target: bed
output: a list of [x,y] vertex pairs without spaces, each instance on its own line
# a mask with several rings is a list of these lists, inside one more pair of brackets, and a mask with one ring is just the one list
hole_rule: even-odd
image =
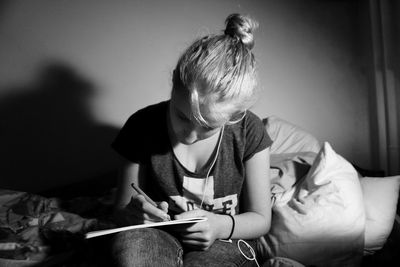
[[[385,177],[384,172],[366,170],[353,165],[335,151],[329,143],[320,141],[299,127],[277,117],[271,116],[263,120],[267,131],[274,142],[271,148],[271,189],[273,204],[272,226],[270,232],[261,238],[257,252],[264,261],[263,266],[398,266],[400,262],[400,220],[398,214],[398,200],[400,181],[400,176]],[[84,240],[83,236],[86,232],[114,227],[111,214],[113,197],[115,190],[115,172],[107,176],[37,194],[8,190],[0,190],[0,266],[108,266],[99,255],[107,248],[100,238],[93,241]]]

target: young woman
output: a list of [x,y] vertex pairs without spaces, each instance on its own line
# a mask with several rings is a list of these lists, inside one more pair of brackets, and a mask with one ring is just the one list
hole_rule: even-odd
[[[125,158],[125,167],[120,178],[115,217],[123,224],[137,224],[194,217],[207,217],[204,222],[159,228],[149,228],[118,233],[113,238],[113,258],[118,266],[242,266],[256,263],[247,259],[239,247],[238,240],[243,239],[255,249],[257,238],[269,231],[271,218],[269,172],[269,148],[271,141],[260,119],[248,109],[254,104],[256,97],[256,67],[254,55],[251,51],[254,45],[253,31],[258,25],[253,19],[237,14],[232,14],[226,20],[226,28],[223,34],[206,36],[194,42],[181,56],[173,73],[173,86],[170,100],[146,107],[132,115],[125,124],[113,144],[113,148]],[[139,185],[146,194],[157,203],[157,207],[148,202],[143,195],[132,189],[131,182]]]

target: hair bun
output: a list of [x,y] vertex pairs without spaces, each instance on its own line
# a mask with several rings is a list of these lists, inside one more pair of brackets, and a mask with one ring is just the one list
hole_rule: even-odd
[[249,17],[238,14],[230,14],[225,21],[226,28],[224,33],[234,38],[238,38],[247,48],[252,49],[254,46],[254,42],[253,31],[258,27],[258,23]]

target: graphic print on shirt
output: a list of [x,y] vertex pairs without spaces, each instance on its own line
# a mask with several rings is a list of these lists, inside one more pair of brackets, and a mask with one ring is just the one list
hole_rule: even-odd
[[170,196],[171,200],[169,204],[171,210],[178,212],[187,211],[196,209],[200,209],[200,206],[204,195],[204,200],[202,206],[203,209],[211,212],[235,215],[235,209],[238,203],[237,198],[237,194],[230,195],[220,198],[214,198],[214,177],[209,175],[208,179],[202,179],[184,176],[183,177],[183,196]]

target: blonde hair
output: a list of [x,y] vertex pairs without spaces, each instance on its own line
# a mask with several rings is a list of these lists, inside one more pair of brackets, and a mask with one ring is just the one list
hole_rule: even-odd
[[258,23],[248,17],[237,14],[230,14],[225,21],[226,28],[223,34],[217,35],[209,35],[195,41],[181,56],[174,71],[173,78],[173,90],[188,90],[192,113],[194,118],[201,126],[212,127],[213,122],[228,122],[235,114],[244,112],[254,104],[256,95],[256,65],[255,58],[251,50],[254,46],[253,31],[258,27]]

